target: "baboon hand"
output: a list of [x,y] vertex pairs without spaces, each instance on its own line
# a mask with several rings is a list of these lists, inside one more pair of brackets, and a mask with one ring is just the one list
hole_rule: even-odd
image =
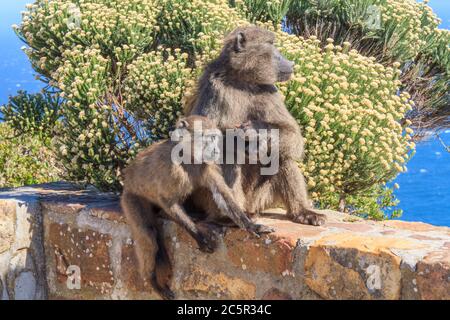
[[196,240],[200,251],[207,253],[212,253],[217,249],[218,245],[218,237],[216,233],[213,229],[214,227],[210,224],[205,223],[203,224],[199,223],[197,226],[199,231]]
[[265,234],[271,233],[275,231],[273,228],[260,224],[251,224],[247,230],[251,233],[258,238],[262,235]]

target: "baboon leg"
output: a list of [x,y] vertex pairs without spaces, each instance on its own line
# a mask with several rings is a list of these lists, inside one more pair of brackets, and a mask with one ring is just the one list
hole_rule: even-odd
[[261,183],[254,186],[253,190],[249,191],[251,194],[251,198],[248,202],[246,206],[247,206],[247,211],[255,213],[259,213],[269,206],[273,204],[273,184],[274,186],[273,178],[268,178]]
[[243,208],[245,201],[245,196],[243,191],[242,182],[242,166],[233,164],[232,165],[228,164],[223,164],[222,167],[223,172],[222,174],[224,178],[226,184],[232,191],[234,200]]
[[259,237],[263,233],[270,233],[274,231],[273,229],[262,225],[256,224],[247,216],[235,199],[232,191],[225,182],[221,175],[211,172],[210,173],[208,184],[214,200],[219,210],[223,215],[227,216],[241,228]]
[[[154,210],[151,204],[145,202],[139,197],[125,191],[121,198],[121,204],[135,242],[135,250],[138,261],[140,273],[143,279],[149,281],[163,298],[170,299],[174,297],[173,292],[169,289],[168,282],[161,284],[160,278],[155,272],[162,272],[162,267],[167,268],[163,274],[171,274],[172,268],[167,256],[163,255],[165,251],[164,247],[159,245],[158,236],[158,230],[156,222],[156,218]],[[158,266],[158,271],[156,268],[156,263]],[[167,259],[163,260],[156,261],[159,259]]]
[[201,251],[210,253],[214,252],[217,247],[217,240],[215,235],[213,231],[205,228],[199,228],[194,222],[187,214],[184,209],[179,203],[173,205],[164,207],[163,208],[167,215],[177,223],[183,227],[196,241]]
[[323,225],[326,221],[326,216],[317,212],[312,208],[308,199],[306,182],[297,164],[293,161],[288,160],[283,163],[277,176],[275,190],[277,190],[277,196],[282,199],[287,210],[288,217],[294,222],[318,226]]

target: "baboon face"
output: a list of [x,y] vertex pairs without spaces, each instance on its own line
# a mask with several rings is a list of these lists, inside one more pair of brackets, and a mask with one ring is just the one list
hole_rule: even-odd
[[275,35],[271,32],[267,30],[253,26],[239,28],[234,31],[226,38],[224,50],[222,54],[229,54],[229,66],[237,78],[250,83],[259,84],[272,84],[289,80],[294,70],[294,63],[286,59],[278,50],[274,45]]
[[[221,148],[222,134],[220,130],[216,128],[212,121],[206,117],[193,115],[179,120],[176,125],[175,129],[172,133],[172,140],[181,141],[189,145],[189,149],[191,150],[192,158],[196,163],[214,163],[218,161],[221,153]],[[194,148],[190,148],[191,145]]]

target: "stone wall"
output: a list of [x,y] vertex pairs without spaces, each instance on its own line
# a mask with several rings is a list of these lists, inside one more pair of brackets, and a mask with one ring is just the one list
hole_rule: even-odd
[[[207,298],[218,299],[450,299],[450,228],[398,221],[379,222],[367,221],[334,212],[328,212],[329,220],[325,226],[317,227],[294,224],[287,220],[281,210],[272,210],[257,220],[274,228],[274,233],[257,239],[238,229],[229,229],[224,233],[219,250],[212,254],[201,253],[191,238],[172,222],[165,222],[166,240],[175,268],[175,275],[172,286],[178,298],[195,299]],[[0,296],[4,299],[158,299],[157,295],[139,278],[130,234],[119,208],[117,195],[80,190],[69,184],[60,183],[4,191],[0,193]]]

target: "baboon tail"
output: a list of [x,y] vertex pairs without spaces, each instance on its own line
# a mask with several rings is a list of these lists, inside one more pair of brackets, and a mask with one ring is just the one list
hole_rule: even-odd
[[139,266],[140,273],[144,281],[149,281],[163,298],[172,299],[174,296],[168,285],[172,277],[172,267],[163,240],[161,232],[161,228],[158,224],[155,208],[151,203],[140,197],[131,193],[124,191],[121,200],[121,205],[130,228],[135,244],[135,250]]

